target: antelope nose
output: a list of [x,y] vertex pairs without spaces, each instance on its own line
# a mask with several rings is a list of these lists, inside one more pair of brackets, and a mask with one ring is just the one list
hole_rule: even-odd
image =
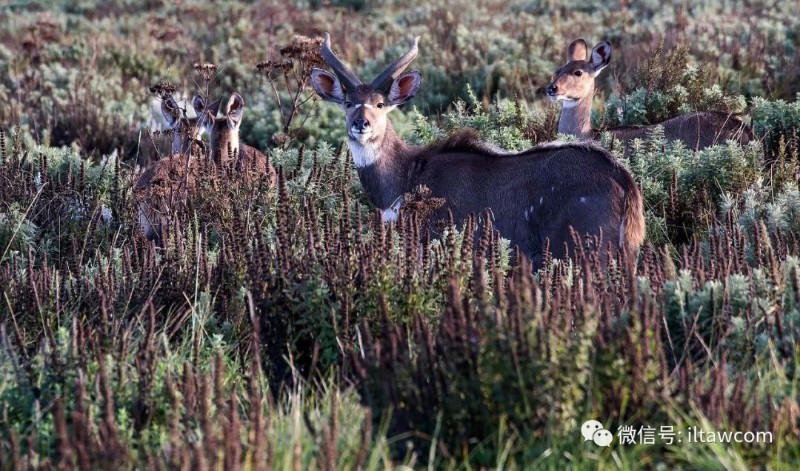
[[369,129],[370,128],[370,124],[368,120],[364,119],[356,119],[353,123],[353,127],[357,130],[361,132],[363,132]]
[[558,90],[558,88],[555,84],[551,84],[547,87],[547,91],[548,95],[556,95]]

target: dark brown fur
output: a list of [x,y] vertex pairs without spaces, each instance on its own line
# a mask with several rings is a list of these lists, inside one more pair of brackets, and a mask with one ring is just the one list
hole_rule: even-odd
[[719,144],[723,144],[729,140],[745,145],[756,139],[751,127],[744,123],[736,117],[730,114],[716,111],[701,111],[675,117],[654,125],[630,126],[621,126],[595,131],[597,136],[604,131],[611,132],[615,140],[620,142],[627,147],[630,142],[635,139],[645,139],[655,126],[659,125],[663,126],[665,138],[669,140],[680,140],[691,150],[695,151]]
[[591,143],[562,144],[554,146],[544,145],[517,153],[504,153],[482,143],[472,131],[461,132],[429,146],[414,148],[406,146],[388,127],[386,137],[395,141],[387,147],[401,151],[381,158],[372,166],[359,169],[360,179],[372,202],[382,209],[388,208],[396,198],[421,184],[431,189],[431,197],[445,199],[445,205],[433,216],[443,220],[451,210],[456,221],[464,221],[471,212],[477,214],[488,208],[493,215],[495,226],[503,237],[508,238],[538,265],[542,259],[545,239],[549,239],[552,253],[557,257],[565,257],[563,246],[574,247],[570,227],[581,235],[598,235],[602,229],[603,243],[623,250],[629,259],[633,259],[644,238],[644,224],[642,196],[630,174],[607,151]]

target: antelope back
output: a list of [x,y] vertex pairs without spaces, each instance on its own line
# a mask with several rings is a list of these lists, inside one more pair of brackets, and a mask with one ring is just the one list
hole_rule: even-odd
[[556,257],[568,256],[576,246],[572,230],[582,239],[587,235],[599,238],[599,245],[593,240],[601,258],[605,258],[606,248],[621,249],[632,261],[645,236],[642,196],[630,173],[607,151],[600,146],[590,142],[567,144],[558,143],[544,144],[522,152],[513,154],[499,152],[479,143],[450,141],[433,148],[423,148],[417,156],[409,186],[424,185],[430,189],[432,197],[445,199],[445,204],[435,217],[445,220],[451,211],[455,221],[464,221],[471,213],[478,214],[489,208],[494,225],[503,237],[519,247],[538,267],[544,259],[545,240],[549,240],[549,252]]

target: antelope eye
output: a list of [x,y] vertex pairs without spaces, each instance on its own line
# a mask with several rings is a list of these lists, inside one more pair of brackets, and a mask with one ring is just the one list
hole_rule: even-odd
[[576,70],[574,73],[574,75],[579,77],[583,75],[583,71],[579,70]]
[[344,104],[346,108],[351,108],[352,106],[352,102],[348,101],[347,100]]
[[376,104],[376,107],[380,109],[385,107],[383,106],[385,106],[383,102]]

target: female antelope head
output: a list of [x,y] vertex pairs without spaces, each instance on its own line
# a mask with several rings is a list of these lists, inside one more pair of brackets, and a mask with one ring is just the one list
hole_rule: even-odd
[[587,61],[588,47],[584,39],[577,39],[570,44],[567,52],[567,63],[557,70],[551,83],[547,88],[547,93],[552,101],[564,101],[558,128],[558,133],[573,134],[582,139],[589,139],[593,137],[591,122],[592,103],[595,90],[595,77],[609,64],[611,57],[611,45],[607,42],[601,42],[593,48]]
[[581,100],[587,98],[592,99],[594,92],[594,79],[610,62],[612,49],[610,44],[604,41],[596,45],[591,51],[591,55],[587,61],[588,45],[583,39],[577,39],[570,44],[567,52],[567,63],[557,70],[552,81],[547,88],[547,94],[554,101],[564,101],[564,107],[574,106]]
[[330,47],[330,36],[327,32],[322,48],[322,55],[327,64],[333,69],[334,74],[318,68],[312,69],[311,82],[317,94],[325,100],[338,104],[346,112],[346,129],[357,168],[371,165],[380,156],[382,147],[386,145],[385,136],[393,132],[387,116],[391,110],[409,101],[417,92],[421,83],[421,74],[417,71],[403,72],[417,55],[419,37],[415,38],[414,44],[406,54],[389,66],[370,83],[365,84],[336,57]]
[[[612,49],[608,42],[602,42],[596,45],[589,54],[586,42],[582,39],[577,39],[568,46],[567,62],[557,70],[551,83],[547,88],[547,94],[554,101],[563,101],[558,128],[559,133],[574,135],[582,139],[593,139],[597,133],[591,126],[592,101],[595,89],[595,77],[610,63]],[[750,127],[729,113],[709,111],[700,111],[677,116],[656,124],[663,127],[664,136],[669,140],[680,140],[690,149],[697,150],[733,139],[743,145],[755,138]],[[627,143],[637,138],[646,138],[654,125],[633,127],[627,126],[604,129],[613,135],[615,140],[623,143],[626,155],[629,150]]]
[[220,109],[221,98],[207,106],[201,95],[196,95],[193,100],[193,106],[199,118],[200,125],[205,129],[209,136],[209,144],[212,160],[220,162],[228,158],[229,153],[239,152],[239,130],[244,108],[243,98],[237,93],[233,93],[224,108]]
[[180,108],[178,104],[172,96],[167,96],[162,99],[161,106],[161,110],[166,122],[173,134],[172,153],[180,153],[187,156],[191,153],[193,144],[200,142],[201,137],[204,130],[197,117],[189,118],[187,117],[184,109]]

